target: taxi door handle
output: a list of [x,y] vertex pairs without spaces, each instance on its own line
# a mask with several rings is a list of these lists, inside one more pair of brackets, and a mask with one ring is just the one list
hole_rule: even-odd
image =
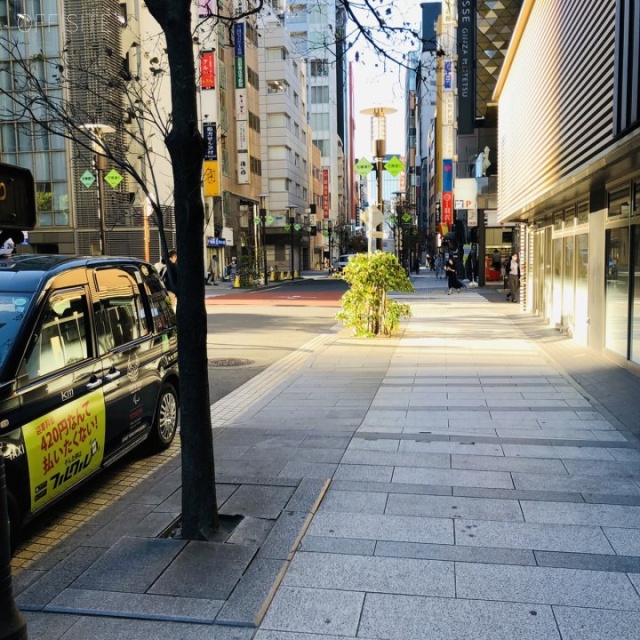
[[105,375],[105,379],[108,381],[114,380],[115,379],[121,375],[121,371],[114,369],[112,369]]
[[97,378],[92,381],[87,383],[86,387],[88,390],[92,390],[102,385],[103,381],[102,379],[98,378]]

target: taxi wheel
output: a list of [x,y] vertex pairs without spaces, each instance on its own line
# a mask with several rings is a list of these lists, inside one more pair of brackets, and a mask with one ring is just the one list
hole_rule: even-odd
[[154,424],[151,431],[149,438],[151,446],[156,450],[162,450],[168,448],[171,444],[177,431],[178,421],[178,412],[179,406],[177,393],[173,385],[169,383],[165,383],[162,387],[159,395]]

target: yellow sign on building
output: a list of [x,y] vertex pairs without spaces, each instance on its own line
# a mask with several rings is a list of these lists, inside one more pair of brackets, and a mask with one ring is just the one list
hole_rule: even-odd
[[204,161],[204,196],[219,196],[220,192],[218,161]]

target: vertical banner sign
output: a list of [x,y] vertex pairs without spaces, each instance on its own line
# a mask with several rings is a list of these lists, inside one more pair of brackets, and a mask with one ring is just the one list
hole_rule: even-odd
[[475,121],[475,95],[476,91],[474,70],[475,64],[476,34],[476,0],[458,0],[458,20],[457,35],[458,57],[457,75],[458,93],[458,134],[469,134],[473,133]]
[[453,225],[453,193],[449,191],[444,191],[442,195],[442,223],[450,226]]
[[443,192],[453,192],[453,159],[443,159]]
[[[248,118],[246,82],[245,37],[245,20],[238,20],[233,26],[234,42],[235,98],[236,139],[237,157],[237,178],[239,184],[250,184],[250,164]],[[245,12],[245,0],[236,0],[234,4],[236,16]]]
[[238,22],[234,24],[234,55],[237,57],[245,57],[245,45],[244,34],[245,26],[244,22]]
[[216,123],[205,122],[203,125],[203,136],[206,144],[205,151],[205,155],[204,159],[207,161],[217,160],[217,132]]
[[220,196],[220,188],[218,176],[217,147],[217,130],[216,123],[203,123],[203,135],[205,142],[204,171],[204,196]]
[[329,219],[329,215],[330,209],[329,204],[329,169],[323,169],[323,215],[324,219]]
[[208,51],[200,53],[200,66],[201,88],[204,90],[215,89],[215,52]]
[[452,88],[452,69],[453,61],[448,59],[444,63],[444,89],[450,91]]

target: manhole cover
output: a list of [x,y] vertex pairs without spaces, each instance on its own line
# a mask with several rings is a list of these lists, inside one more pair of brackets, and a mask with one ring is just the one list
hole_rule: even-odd
[[240,358],[221,358],[219,359],[212,359],[208,360],[208,365],[213,368],[220,367],[237,367],[242,366],[249,365],[254,363],[254,361],[248,359]]

